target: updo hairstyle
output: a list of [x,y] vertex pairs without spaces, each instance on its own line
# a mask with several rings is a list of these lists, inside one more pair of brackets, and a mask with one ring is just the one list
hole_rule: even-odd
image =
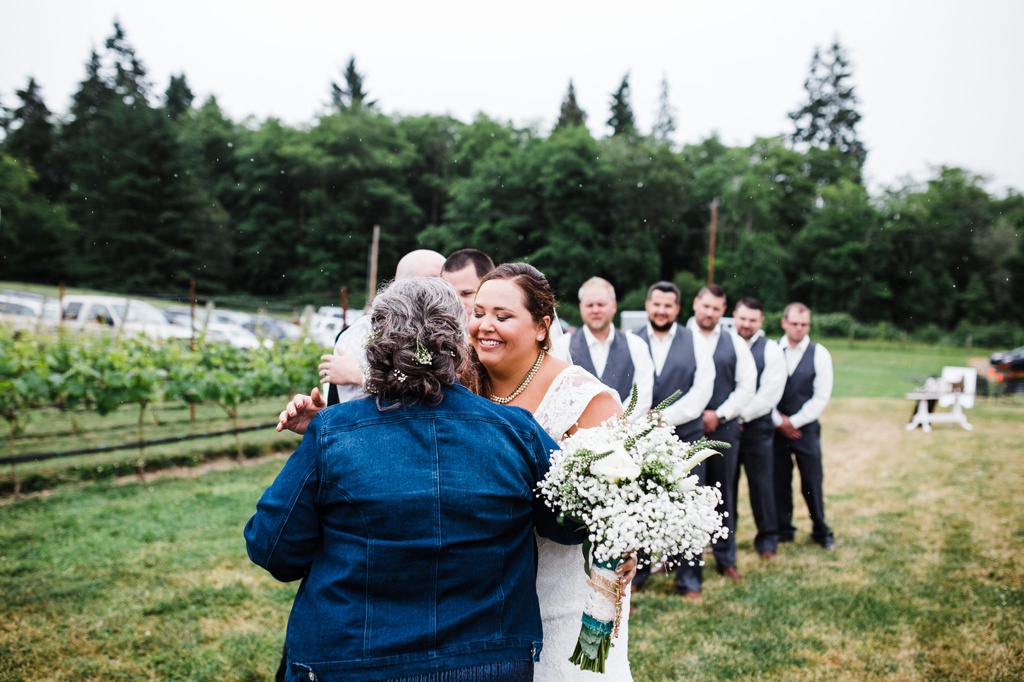
[[[366,343],[367,371],[365,385],[366,392],[377,397],[378,408],[389,409],[399,403],[409,405],[420,401],[435,406],[443,399],[445,387],[456,384],[460,369],[468,360],[464,307],[455,290],[438,276],[396,279],[380,292],[374,301],[371,317],[371,331]],[[386,400],[397,403],[386,408],[381,403]]]

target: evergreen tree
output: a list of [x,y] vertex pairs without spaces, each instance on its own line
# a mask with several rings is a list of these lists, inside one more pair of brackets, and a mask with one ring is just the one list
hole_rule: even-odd
[[570,80],[567,93],[561,105],[560,114],[558,119],[553,129],[554,132],[567,127],[585,126],[587,115],[578,105],[576,98],[573,81]]
[[669,98],[667,77],[663,75],[659,99],[659,108],[656,120],[652,130],[652,134],[655,139],[660,142],[670,142],[671,134],[676,131],[675,111],[670,102]]
[[2,147],[12,156],[30,165],[36,174],[35,179],[32,184],[33,189],[52,201],[56,200],[61,191],[61,180],[53,161],[53,155],[56,132],[51,113],[43,100],[39,86],[31,77],[25,89],[15,91],[22,104],[8,112],[3,124],[7,134]]
[[630,102],[629,81],[628,83],[629,74],[627,73],[623,78],[618,90],[612,95],[611,114],[607,123],[613,130],[613,136],[626,135],[633,135],[636,131],[635,120]]
[[95,124],[99,113],[113,98],[113,93],[105,80],[101,77],[100,72],[102,67],[100,55],[93,49],[86,65],[86,78],[80,83],[78,88],[72,97],[72,104],[70,110],[70,121],[62,128],[62,137],[74,139],[86,138]]
[[81,241],[76,251],[78,262],[67,275],[79,284],[128,291],[154,291],[176,286],[183,289],[202,269],[200,242],[214,231],[204,210],[205,198],[184,155],[177,125],[164,110],[151,107],[146,71],[117,23],[102,55],[93,53],[86,67],[86,78],[72,98],[71,121],[61,130],[61,156],[68,173],[69,189],[63,197],[71,217],[81,227]]
[[172,118],[176,120],[181,118],[185,113],[191,109],[194,99],[194,95],[187,83],[185,75],[176,76],[172,75],[167,89],[165,93],[165,109],[167,114]]
[[363,75],[358,72],[355,65],[355,56],[350,59],[343,72],[345,83],[344,88],[336,83],[331,82],[331,102],[334,108],[339,111],[358,111],[364,108],[373,108],[377,100],[368,100],[366,91],[363,85]]
[[857,136],[856,127],[862,118],[856,108],[858,102],[854,88],[849,82],[852,78],[851,66],[843,48],[836,39],[824,56],[817,48],[812,59],[810,73],[804,85],[809,100],[800,109],[788,115],[796,126],[791,138],[794,144],[806,147],[810,151],[811,175],[824,184],[832,183],[843,177],[858,183],[862,183],[862,172],[867,152]]
[[150,84],[146,77],[146,70],[135,54],[134,48],[128,43],[124,31],[119,23],[115,21],[113,35],[107,38],[105,45],[108,55],[112,59],[114,72],[109,82],[115,92],[125,104],[129,106],[148,103]]
[[68,218],[63,206],[50,202],[42,195],[31,188],[36,182],[34,169],[29,165],[21,162],[0,149],[0,271],[3,279],[54,284],[62,279],[65,268],[65,258],[72,252],[75,236],[75,226]]

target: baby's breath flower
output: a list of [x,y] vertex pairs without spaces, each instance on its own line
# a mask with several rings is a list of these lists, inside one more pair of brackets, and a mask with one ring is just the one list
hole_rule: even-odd
[[[595,559],[613,561],[639,550],[644,562],[666,560],[672,557],[698,561],[705,546],[728,533],[717,510],[721,497],[720,489],[700,485],[690,470],[712,452],[704,439],[693,444],[681,442],[670,427],[659,426],[655,420],[645,423],[631,423],[621,418],[608,420],[599,427],[579,430],[562,444],[562,449],[552,454],[550,470],[538,489],[546,504],[587,527]],[[597,464],[613,453],[616,459]]]

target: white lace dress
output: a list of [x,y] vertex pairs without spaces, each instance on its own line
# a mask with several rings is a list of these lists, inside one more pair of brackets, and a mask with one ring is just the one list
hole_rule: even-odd
[[[632,682],[628,659],[628,630],[629,596],[627,590],[623,597],[619,637],[615,639],[609,655],[605,674],[583,671],[568,661],[574,650],[581,626],[581,617],[589,591],[581,548],[577,546],[564,546],[538,536],[539,557],[537,587],[543,626],[543,648],[540,662],[535,669],[535,682],[562,682],[576,680],[604,680],[608,682]],[[557,376],[535,413],[536,420],[553,439],[560,442],[566,432],[573,426],[592,399],[602,392],[609,392],[618,400],[618,395],[587,371],[577,366],[569,366]]]

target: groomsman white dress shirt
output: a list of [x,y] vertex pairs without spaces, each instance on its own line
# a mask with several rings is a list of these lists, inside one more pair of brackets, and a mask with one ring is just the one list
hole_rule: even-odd
[[[749,423],[756,419],[773,412],[782,396],[788,376],[788,368],[781,347],[772,340],[767,340],[764,349],[764,367],[760,380],[760,384],[754,396],[740,414],[741,423]],[[765,337],[764,330],[758,330],[751,338],[748,344],[749,348],[760,338]]]

